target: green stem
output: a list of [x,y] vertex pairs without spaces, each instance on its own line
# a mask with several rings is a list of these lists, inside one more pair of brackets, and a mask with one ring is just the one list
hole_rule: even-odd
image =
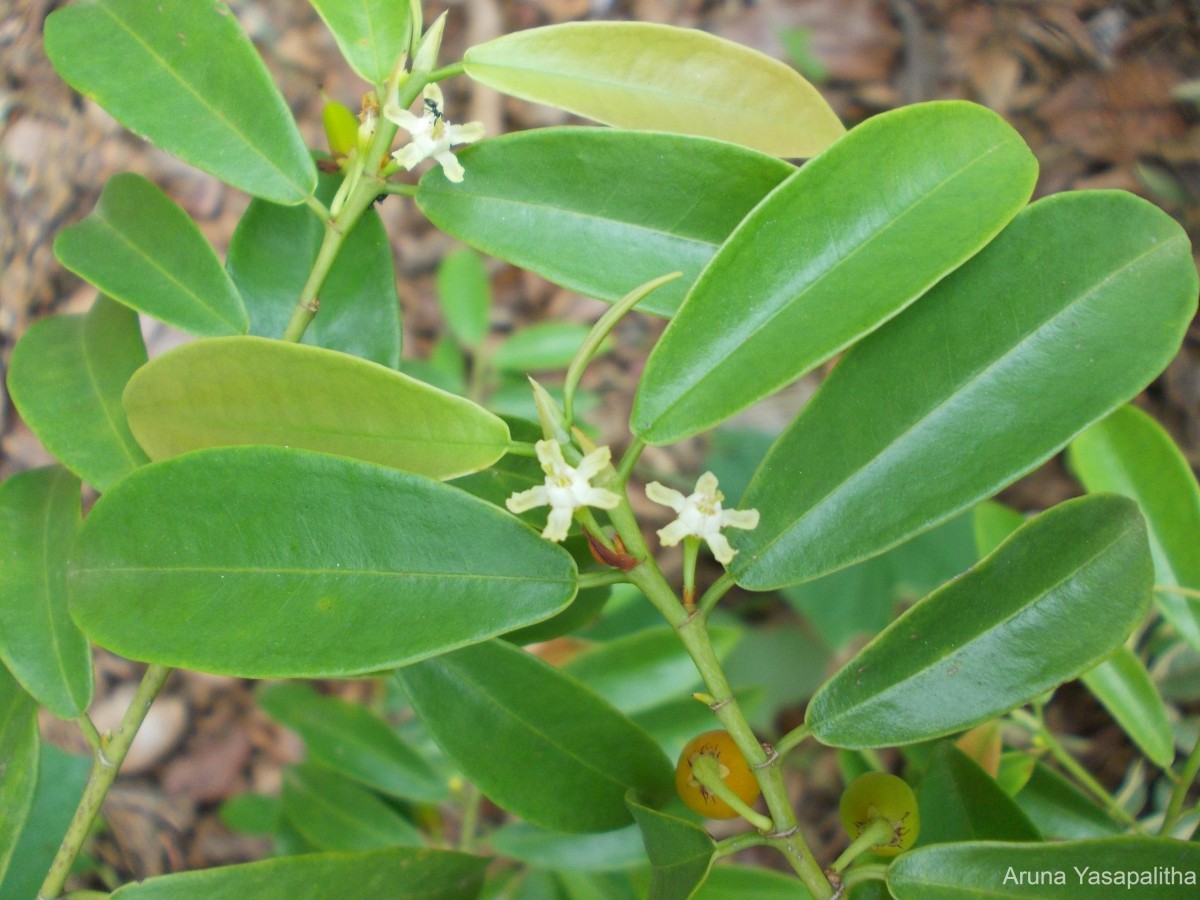
[[1185,763],[1178,780],[1173,788],[1159,833],[1164,836],[1168,836],[1181,817],[1187,793],[1200,771],[1200,741],[1198,741]]
[[431,82],[438,82],[464,73],[464,63],[458,62],[430,71],[426,76],[426,83]]
[[785,735],[776,743],[776,751],[780,756],[784,756],[798,745],[811,736],[811,730],[806,724],[802,724]]
[[85,713],[75,719],[82,733],[92,750],[94,755],[103,754],[103,739],[91,718]]
[[414,197],[417,195],[419,189],[417,185],[400,182],[391,182],[389,181],[384,183],[381,193]]
[[119,726],[95,757],[87,785],[62,842],[38,894],[37,900],[52,900],[59,897],[80,850],[127,753],[152,703],[172,670],[162,665],[149,665]]
[[884,864],[869,864],[857,866],[845,875],[842,880],[843,888],[848,892],[851,888],[860,883],[872,880],[885,881],[887,876],[888,866]]
[[707,617],[719,601],[735,584],[733,576],[727,572],[721,576],[706,590],[699,603],[698,608],[702,616]]
[[617,468],[617,482],[622,490],[624,490],[636,463],[646,446],[646,442],[641,437],[635,437],[626,450]]
[[890,821],[883,818],[878,818],[870,821],[864,830],[830,866],[830,870],[840,873],[855,859],[863,853],[875,847],[887,844],[894,837],[895,829]]
[[699,538],[689,535],[684,538],[683,545],[684,554],[683,565],[683,596],[685,608],[695,609],[695,574],[700,542]]
[[473,852],[483,794],[473,783],[468,783],[465,789],[464,804],[462,819],[460,825],[458,848],[462,853],[469,853]]
[[715,846],[714,853],[715,859],[734,854],[751,847],[768,845],[770,840],[758,832],[746,832],[718,841]]
[[609,571],[581,573],[578,577],[578,589],[582,590],[628,582],[628,576],[620,570],[613,570]]
[[1153,590],[1157,592],[1180,594],[1187,597],[1200,599],[1200,590],[1171,585],[1155,585]]
[[532,443],[520,441],[514,441],[509,443],[506,449],[506,453],[519,456],[536,458],[536,446]]

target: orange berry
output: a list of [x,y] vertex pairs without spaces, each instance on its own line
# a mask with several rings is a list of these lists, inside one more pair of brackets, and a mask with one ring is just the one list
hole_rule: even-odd
[[689,808],[708,818],[721,819],[735,818],[740,814],[697,781],[692,772],[693,762],[702,755],[710,756],[717,762],[722,782],[747,804],[753,804],[760,796],[760,787],[749,764],[731,736],[723,730],[714,730],[693,738],[682,751],[676,770],[675,783],[678,794]]

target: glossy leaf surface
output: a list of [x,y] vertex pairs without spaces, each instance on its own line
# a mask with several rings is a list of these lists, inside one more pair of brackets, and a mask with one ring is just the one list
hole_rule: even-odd
[[897,314],[994,237],[1028,200],[1037,174],[1037,162],[1019,135],[996,114],[973,104],[952,101],[913,105],[871,118],[788,179],[747,216],[713,258],[651,354],[636,397],[631,424],[634,432],[653,444],[671,443],[713,426],[797,378]]
[[570,602],[575,590],[575,565],[568,554],[495,507],[436,481],[360,462],[282,448],[246,447],[200,451],[143,468],[102,498],[91,510],[72,554],[71,614],[90,639],[129,658],[243,677],[327,677],[382,670],[480,640],[549,617]]
[[943,742],[936,747],[917,789],[917,796],[920,812],[920,831],[916,846],[970,840],[1039,841],[1042,836],[1020,808],[980,766],[950,742]]
[[328,853],[291,856],[252,863],[157,877],[125,885],[112,894],[114,900],[259,900],[320,900],[343,895],[347,885],[354,885],[354,894],[364,897],[386,897],[390,900],[461,900],[478,895],[489,859],[450,851],[401,848],[352,853]]
[[420,831],[385,801],[357,782],[349,779],[324,766],[309,764],[288,769],[284,774],[282,800],[283,813],[289,824],[314,846],[322,850],[343,851],[369,850],[397,846],[418,847],[425,843]]
[[468,248],[461,248],[446,255],[439,266],[436,279],[439,302],[448,327],[461,343],[472,348],[477,347],[489,332],[490,284],[483,262],[477,254]]
[[468,174],[461,183],[450,183],[438,168],[422,177],[416,200],[424,213],[440,228],[482,250],[578,292],[614,302],[639,285],[677,269],[684,276],[653,291],[637,306],[642,311],[671,316],[708,260],[750,210],[795,169],[777,159],[725,143],[677,135],[617,131],[595,128],[550,128],[509,135],[468,146],[458,155]]
[[65,467],[102,492],[148,460],[130,433],[120,396],[132,373],[147,361],[136,313],[101,295],[86,315],[56,315],[33,324],[13,349],[7,380],[8,389],[21,416],[45,446]]
[[1081,679],[1088,689],[1105,707],[1126,733],[1152,762],[1163,768],[1169,767],[1174,758],[1174,738],[1170,721],[1164,702],[1143,662],[1129,648],[1121,647],[1108,659],[1082,675]]
[[818,691],[807,709],[806,720],[819,740],[833,746],[856,748],[912,743],[963,730],[1010,709],[1079,674],[1118,647],[1149,606],[1152,574],[1144,522],[1132,501],[1113,495],[1095,495],[1059,505],[1025,525],[973,570],[919,602],[870,643]]
[[504,642],[492,641],[408,666],[396,672],[424,726],[465,775],[498,805],[532,823],[555,830],[573,832],[608,831],[630,823],[630,815],[623,801],[630,787],[654,796],[664,796],[670,789],[672,770],[661,750],[645,732],[576,681],[529,654]]
[[[400,363],[399,304],[391,245],[377,211],[368,209],[345,239],[318,296],[320,309],[303,336],[303,343],[341,351],[394,368]],[[234,231],[226,263],[230,276],[244,299],[250,318],[250,333],[264,338],[282,337],[317,258],[325,226],[309,207],[291,208],[256,199],[249,205]],[[338,175],[321,175],[317,197],[330,204],[340,182]]]
[[1123,828],[1077,786],[1043,763],[1037,761],[1025,785],[1016,795],[1016,801],[1047,839],[1083,839],[1108,836],[1121,833]]
[[381,464],[435,478],[449,478],[486,468],[502,457],[509,442],[509,429],[501,419],[469,400],[441,391],[392,369],[342,353],[293,343],[246,336],[190,342],[157,358],[133,375],[122,399],[134,434],[153,460],[163,460],[199,448],[229,445],[267,444],[319,451]]
[[362,706],[320,694],[302,684],[271,685],[259,694],[259,704],[273,719],[296,732],[304,741],[309,758],[373,788],[398,797],[425,802],[438,802],[448,797],[448,786],[421,756],[403,740],[397,732],[376,715]]
[[90,646],[67,613],[66,558],[81,522],[80,479],[57,466],[28,471],[12,476],[0,484],[0,659],[37,701],[63,720],[81,716],[90,703],[94,684]]
[[[544,370],[567,368],[591,329],[586,325],[569,322],[550,321],[535,324],[512,334],[497,348],[491,362],[499,369],[518,372],[535,372]],[[611,348],[611,343],[600,348],[600,353]]]
[[1076,192],[1043,199],[1022,212],[997,239],[900,317],[860,343],[841,362],[766,457],[741,505],[760,509],[758,529],[731,533],[730,541],[740,552],[730,567],[741,585],[761,589],[804,581],[875,554],[989,496],[1054,454],[1082,429],[1133,397],[1169,363],[1196,308],[1197,276],[1185,233],[1169,216],[1141,199],[1119,192]]
[[[1142,411],[1130,405],[1117,410],[1076,438],[1068,449],[1069,466],[1089,491],[1110,491],[1124,494],[1137,500],[1147,520],[1157,584],[1200,590],[1200,554],[1195,547],[1200,530],[1200,486],[1185,457],[1163,427]],[[1200,600],[1162,590],[1156,593],[1156,602],[1163,613],[1192,647],[1200,650]]]
[[4,884],[6,874],[14,857],[17,844],[34,802],[40,740],[37,719],[37,702],[21,688],[7,668],[0,664],[0,772],[4,776],[0,781],[0,809],[5,810],[0,820],[0,885]]
[[627,803],[641,831],[647,854],[652,866],[652,877],[648,896],[649,900],[688,900],[705,880],[712,865],[715,848],[715,842],[702,827],[686,819],[648,806],[630,793]]
[[411,25],[408,5],[390,0],[313,0],[314,7],[336,39],[340,51],[353,70],[366,81],[374,85],[384,83],[408,47]]
[[245,333],[249,324],[242,300],[214,252],[192,219],[153,183],[134,173],[121,173],[109,179],[93,212],[81,221],[59,232],[54,243],[55,255],[62,264],[118,301],[183,331],[203,337]]
[[628,869],[646,865],[647,861],[640,830],[635,824],[611,831],[586,834],[574,834],[555,832],[520,822],[504,825],[491,834],[490,845],[494,851],[536,867],[580,871],[610,871]]
[[255,49],[224,2],[164,0],[149,7],[140,0],[91,0],[58,10],[45,21],[45,48],[58,73],[74,88],[100,105],[123,125],[181,159],[254,196],[288,204],[300,203],[315,187],[316,171],[292,115]]
[[[1140,875],[1162,869],[1178,871],[1181,877],[1195,879],[1200,867],[1200,845],[1161,838],[1126,837],[1057,843],[961,842],[918,849],[899,856],[888,868],[887,885],[897,900],[1045,900],[1084,900],[1100,894],[1142,900],[1182,900],[1195,896],[1195,887],[1150,880],[1141,884]],[[1128,884],[1128,873],[1135,873],[1139,881]]]
[[699,31],[646,23],[589,22],[560,24],[516,32],[470,48],[464,56],[465,71],[472,79],[512,96],[554,106],[614,127],[693,134],[744,145],[780,157],[811,157],[842,136],[845,129],[816,89],[789,66],[746,47]]

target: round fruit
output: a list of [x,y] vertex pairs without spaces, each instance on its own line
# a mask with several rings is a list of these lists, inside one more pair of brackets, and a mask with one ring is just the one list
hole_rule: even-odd
[[892,827],[891,840],[871,847],[872,852],[885,856],[894,856],[911,847],[919,834],[920,818],[916,797],[907,783],[895,775],[879,772],[868,772],[855,779],[842,796],[840,803],[840,813],[843,825],[852,840],[860,836],[874,819],[886,819]]
[[740,814],[696,780],[692,770],[693,764],[702,755],[711,757],[716,761],[722,782],[747,804],[753,804],[760,795],[759,785],[750,766],[731,736],[723,730],[714,730],[693,738],[683,750],[676,768],[675,784],[678,793],[686,805],[697,813],[710,818],[721,819],[735,818]]

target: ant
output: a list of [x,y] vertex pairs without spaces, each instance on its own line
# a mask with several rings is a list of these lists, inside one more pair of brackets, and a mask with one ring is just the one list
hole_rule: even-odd
[[426,97],[423,102],[429,113],[432,113],[435,123],[443,117],[443,113],[438,103],[434,100]]

